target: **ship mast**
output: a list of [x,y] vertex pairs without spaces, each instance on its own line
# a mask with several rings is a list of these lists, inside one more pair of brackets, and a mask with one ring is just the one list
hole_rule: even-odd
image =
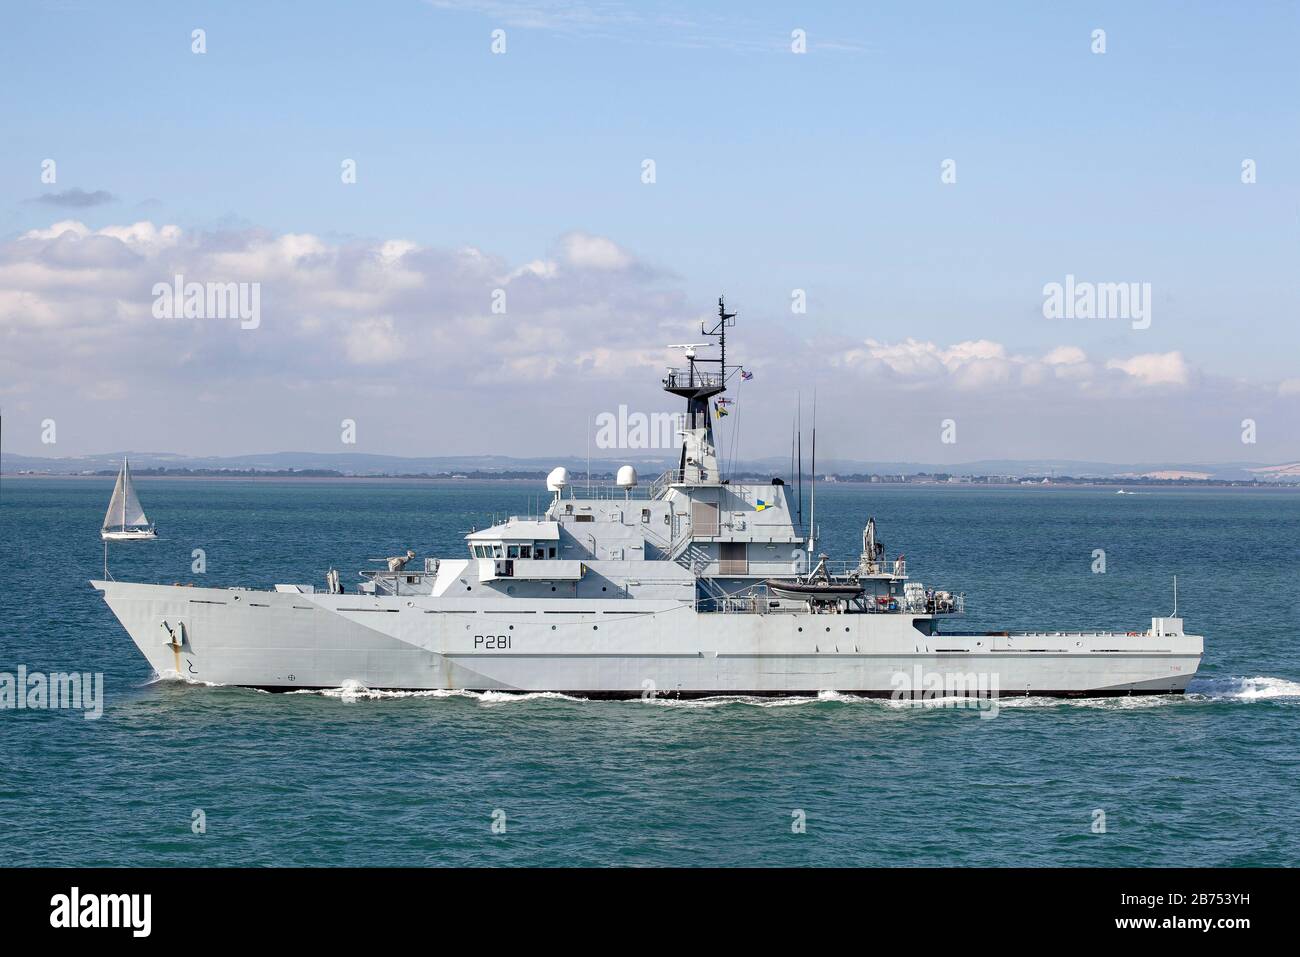
[[[700,336],[719,339],[719,355],[715,358],[700,358],[696,352],[697,347],[708,344],[682,344],[687,362],[686,369],[670,368],[663,380],[664,390],[687,400],[685,426],[680,433],[683,437],[676,482],[683,484],[717,484],[721,478],[718,464],[710,400],[725,391],[727,380],[734,367],[729,370],[726,363],[726,330],[734,324],[736,314],[726,312],[724,298],[718,299],[718,317],[711,330],[701,323]],[[717,371],[709,371],[708,366],[717,366]]]

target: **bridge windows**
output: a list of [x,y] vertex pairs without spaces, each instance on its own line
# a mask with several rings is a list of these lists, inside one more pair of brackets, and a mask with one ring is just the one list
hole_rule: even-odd
[[529,543],[498,543],[470,544],[471,554],[475,559],[530,559],[534,560],[555,559],[559,556],[557,545],[552,543],[531,542]]

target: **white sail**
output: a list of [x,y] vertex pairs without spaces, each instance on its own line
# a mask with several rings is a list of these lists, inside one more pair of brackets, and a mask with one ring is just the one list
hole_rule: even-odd
[[117,478],[112,497],[104,521],[103,530],[123,530],[127,528],[148,526],[149,522],[144,512],[133,485],[126,459]]

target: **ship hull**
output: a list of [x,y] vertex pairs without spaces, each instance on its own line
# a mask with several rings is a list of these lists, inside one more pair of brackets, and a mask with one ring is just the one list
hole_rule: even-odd
[[1133,634],[928,634],[928,617],[908,614],[711,614],[672,601],[620,599],[567,602],[483,602],[429,597],[304,594],[92,581],[156,673],[198,681],[281,690],[336,688],[354,683],[373,689],[556,692],[592,698],[812,695],[824,692],[880,697],[987,696],[1099,696],[1182,693],[1199,666],[1204,642],[1200,636]]

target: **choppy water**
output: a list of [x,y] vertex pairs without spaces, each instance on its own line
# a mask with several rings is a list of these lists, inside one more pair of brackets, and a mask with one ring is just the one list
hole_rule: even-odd
[[[0,670],[104,672],[107,704],[99,721],[68,711],[0,711],[0,825],[8,864],[276,865],[285,864],[1296,865],[1300,859],[1300,493],[1174,489],[1117,497],[1113,490],[823,487],[817,505],[825,548],[837,557],[855,558],[865,517],[875,514],[890,552],[904,551],[915,578],[967,593],[971,628],[1143,628],[1171,606],[1170,578],[1179,575],[1179,605],[1189,630],[1207,635],[1206,662],[1186,699],[1007,700],[991,721],[969,710],[839,698],[681,702],[589,702],[552,695],[378,694],[359,689],[281,695],[157,680],[86,580],[100,574],[102,555],[97,532],[112,480],[5,479],[0,490]],[[512,483],[139,481],[140,493],[164,540],[113,548],[112,569],[118,579],[189,581],[192,548],[207,552],[206,585],[320,581],[330,563],[347,570],[410,545],[421,553],[462,554],[460,534],[497,512],[523,512],[536,488]],[[1096,548],[1106,549],[1107,574],[1091,573]],[[207,833],[193,834],[194,812],[202,809]],[[491,831],[497,811],[504,812],[505,834]],[[1098,810],[1105,812],[1105,833],[1092,833]],[[792,832],[798,810],[806,817],[806,833]]]

